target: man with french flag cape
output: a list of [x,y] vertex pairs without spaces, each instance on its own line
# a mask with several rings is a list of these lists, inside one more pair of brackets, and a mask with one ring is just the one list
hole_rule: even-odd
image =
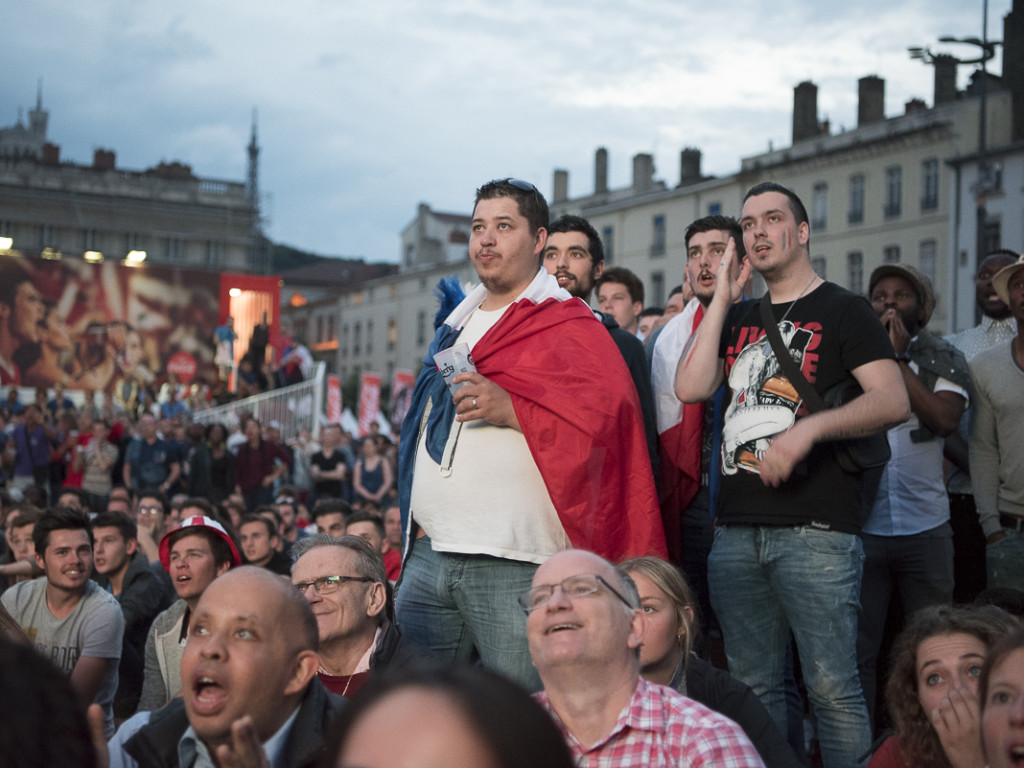
[[[535,567],[557,552],[570,547],[589,549],[613,561],[640,554],[667,554],[636,390],[626,367],[608,333],[587,306],[567,292],[540,266],[548,219],[547,204],[533,185],[512,178],[488,183],[477,191],[469,253],[481,282],[445,317],[424,362],[400,436],[399,489],[406,544],[405,564],[395,605],[401,630],[440,655],[452,659],[473,657],[534,689],[540,686],[526,644],[525,623],[515,598],[529,589]],[[457,375],[454,397],[434,363],[433,355],[460,342],[469,345],[474,370]]]

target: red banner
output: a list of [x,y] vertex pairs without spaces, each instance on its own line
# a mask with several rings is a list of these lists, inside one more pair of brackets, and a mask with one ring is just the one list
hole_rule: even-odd
[[328,424],[340,424],[342,415],[342,396],[340,379],[337,376],[331,375],[327,377],[327,391],[326,414]]
[[358,415],[359,433],[360,438],[371,432],[371,423],[377,419],[380,407],[380,393],[382,381],[380,374],[364,373],[361,377]]
[[413,372],[405,369],[398,369],[394,371],[391,392],[391,421],[394,432],[398,432],[411,404],[411,398],[415,383],[415,376]]

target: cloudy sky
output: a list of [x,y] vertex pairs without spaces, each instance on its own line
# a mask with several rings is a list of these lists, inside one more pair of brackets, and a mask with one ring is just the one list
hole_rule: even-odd
[[[979,36],[982,24],[982,0],[874,0],[837,4],[811,0],[771,0],[767,2],[668,0],[520,0],[508,3],[465,0],[291,0],[287,3],[244,0],[7,0],[2,15],[5,32],[0,94],[0,127],[14,124],[20,107],[31,108],[41,76],[50,139],[62,147],[62,158],[88,164],[96,147],[115,149],[119,168],[144,169],[164,160],[188,162],[199,176],[244,181],[252,110],[258,108],[261,190],[271,239],[320,253],[397,261],[400,233],[423,201],[442,211],[469,212],[475,187],[488,179],[512,175],[532,180],[549,196],[555,167],[569,170],[571,196],[592,191],[594,149],[609,149],[611,186],[628,185],[634,153],[653,152],[659,179],[678,182],[678,151],[686,145],[703,149],[704,173],[725,174],[738,170],[739,158],[790,143],[792,87],[809,78],[819,86],[819,115],[836,129],[856,123],[856,80],[867,73],[886,78],[886,113],[895,116],[914,95],[932,103],[932,70],[905,53],[910,45],[926,45],[970,59],[973,47],[936,44],[939,35]],[[1012,0],[989,0],[989,37],[999,39]],[[961,88],[970,73],[961,67]],[[1002,71],[999,57],[989,67]]]

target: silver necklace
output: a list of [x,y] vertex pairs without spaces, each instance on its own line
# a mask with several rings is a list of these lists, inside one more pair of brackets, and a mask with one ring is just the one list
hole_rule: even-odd
[[810,281],[796,299],[793,300],[782,317],[778,322],[778,325],[781,325],[797,302],[803,297],[818,278],[818,274],[814,274]]
[[[799,295],[792,301],[780,320],[777,323],[778,326],[782,326],[793,307],[807,292],[818,278],[818,274],[814,274],[811,280]],[[761,350],[764,357],[771,357],[774,353],[770,344],[765,343]],[[770,294],[768,298],[770,302]]]

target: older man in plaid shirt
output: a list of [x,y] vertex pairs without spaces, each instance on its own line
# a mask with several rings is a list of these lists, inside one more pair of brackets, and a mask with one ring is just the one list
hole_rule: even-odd
[[649,683],[640,677],[639,649],[647,627],[636,590],[629,577],[595,554],[580,550],[566,550],[548,559],[535,573],[531,590],[520,599],[527,616],[527,631],[532,658],[545,688],[535,696],[552,715],[565,736],[578,766],[613,768],[632,766],[715,766],[719,768],[764,767],[761,758],[738,724],[669,688]]

